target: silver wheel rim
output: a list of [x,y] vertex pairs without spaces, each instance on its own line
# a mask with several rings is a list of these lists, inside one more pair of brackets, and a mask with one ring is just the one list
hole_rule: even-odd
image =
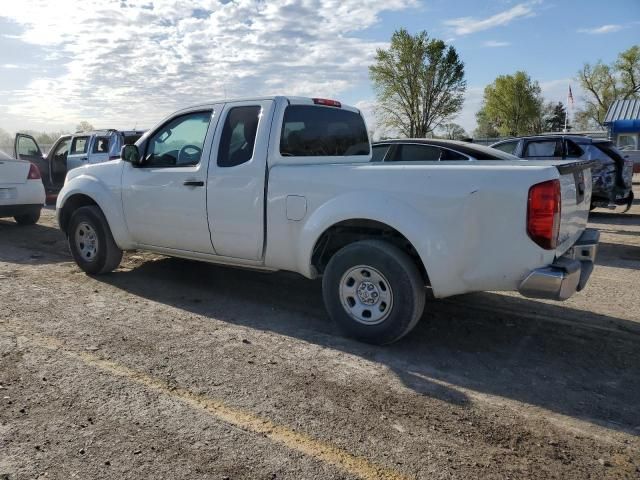
[[367,325],[375,325],[384,321],[390,315],[393,305],[393,294],[389,281],[377,270],[367,265],[360,265],[352,268],[345,273],[340,280],[339,293],[342,305],[352,318],[358,322]]
[[91,262],[95,260],[98,252],[98,238],[95,230],[88,222],[81,222],[77,227],[75,233],[75,241],[77,250],[85,261]]

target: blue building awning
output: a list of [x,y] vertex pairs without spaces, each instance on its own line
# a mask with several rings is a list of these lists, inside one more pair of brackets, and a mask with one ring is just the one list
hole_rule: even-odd
[[606,125],[610,125],[614,122],[616,122],[615,128],[618,130],[618,122],[630,120],[632,121],[636,120],[640,121],[640,99],[629,99],[627,100],[616,100],[609,108],[605,116],[604,123]]
[[610,127],[613,133],[636,133],[640,132],[640,119],[636,120],[617,120],[610,123]]

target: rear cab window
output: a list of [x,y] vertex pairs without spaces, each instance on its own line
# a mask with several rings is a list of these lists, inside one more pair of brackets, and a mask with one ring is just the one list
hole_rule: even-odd
[[311,105],[288,105],[285,110],[280,141],[280,154],[284,157],[313,157],[369,155],[370,151],[368,135],[364,121],[359,113],[337,107],[330,107]]

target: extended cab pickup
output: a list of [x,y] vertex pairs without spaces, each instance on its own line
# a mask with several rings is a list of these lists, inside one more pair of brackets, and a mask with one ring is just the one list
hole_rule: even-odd
[[391,343],[409,332],[422,316],[427,292],[438,298],[475,291],[516,290],[527,296],[563,300],[584,287],[592,270],[598,242],[598,231],[585,229],[591,197],[590,165],[586,162],[529,162],[489,161],[472,165],[467,162],[372,163],[366,126],[359,111],[331,100],[290,97],[270,97],[198,105],[173,114],[143,136],[136,144],[123,147],[121,159],[71,170],[57,200],[57,217],[77,264],[89,274],[107,273],[118,267],[123,250],[143,249],[173,256],[253,269],[295,271],[310,279],[322,276],[324,302],[330,315],[347,335],[372,343]]

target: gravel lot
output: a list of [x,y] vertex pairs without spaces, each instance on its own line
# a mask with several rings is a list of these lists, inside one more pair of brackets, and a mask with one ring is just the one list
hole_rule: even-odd
[[[138,253],[127,254],[118,272],[94,278],[82,274],[71,260],[62,234],[55,228],[53,211],[45,211],[38,226],[20,227],[8,220],[0,221],[0,479],[50,478],[55,479],[299,479],[640,478],[640,200],[625,214],[600,210],[593,213],[591,223],[603,233],[598,265],[586,290],[564,303],[534,301],[510,294],[485,293],[460,296],[427,304],[424,320],[409,337],[390,347],[372,347],[338,337],[323,310],[320,284],[291,274],[256,273]],[[640,177],[634,186],[640,199]]]

